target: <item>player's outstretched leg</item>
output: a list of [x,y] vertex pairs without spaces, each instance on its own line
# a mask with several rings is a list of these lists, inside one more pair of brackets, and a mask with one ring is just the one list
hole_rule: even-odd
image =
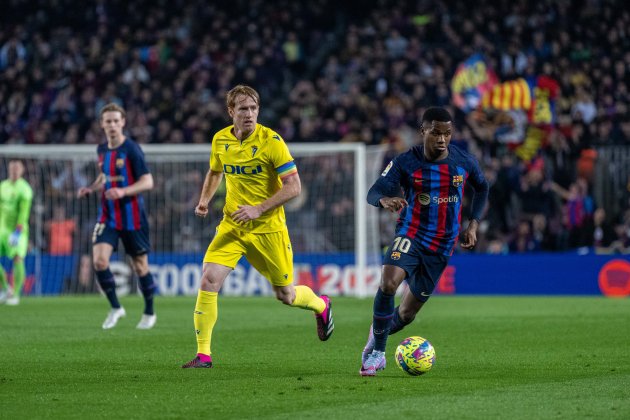
[[[331,306],[332,306],[330,298],[326,295],[318,296],[307,286],[299,285],[294,287],[295,293],[294,301],[290,303],[284,300],[286,294],[282,294],[278,297],[285,303],[291,306],[314,311],[316,320],[318,337],[322,341],[328,340],[334,331],[334,323]],[[286,288],[276,290],[285,293]]]

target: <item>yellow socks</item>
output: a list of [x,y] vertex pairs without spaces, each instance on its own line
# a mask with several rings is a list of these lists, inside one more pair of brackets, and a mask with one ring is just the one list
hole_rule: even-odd
[[209,355],[211,354],[210,348],[212,331],[218,316],[218,306],[217,302],[218,294],[217,292],[210,292],[199,290],[194,313],[194,323],[198,348],[197,353]]
[[318,314],[322,313],[326,307],[324,300],[319,297],[307,286],[300,285],[295,287],[296,297],[291,306],[297,307],[305,309],[311,310]]
[[[196,352],[207,355],[211,355],[211,341],[212,331],[217,320],[218,314],[218,293],[199,290],[194,313],[194,323],[198,348]],[[326,307],[325,302],[319,297],[307,286],[295,286],[296,297],[291,306],[311,310],[318,314],[322,313]]]

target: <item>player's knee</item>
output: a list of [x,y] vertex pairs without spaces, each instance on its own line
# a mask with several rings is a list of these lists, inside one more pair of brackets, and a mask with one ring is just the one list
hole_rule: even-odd
[[277,292],[276,295],[276,299],[280,301],[284,304],[287,305],[291,305],[293,302],[293,298],[290,294],[281,292]]
[[292,291],[287,289],[288,288],[278,288],[274,287],[274,291],[275,293],[276,299],[280,301],[284,304],[287,305],[291,305],[293,302],[295,298],[295,293],[292,293]]
[[206,271],[203,274],[201,280],[201,289],[206,291],[217,292],[219,291],[221,283],[212,273]]
[[143,260],[139,261],[134,260],[133,264],[134,270],[139,277],[146,275],[149,271],[149,269],[148,262]]
[[204,274],[201,279],[201,285],[202,289],[206,290],[208,288],[212,286],[212,283],[209,277],[210,276],[208,276]]
[[380,287],[383,292],[387,294],[395,294],[398,288],[398,285],[394,280],[382,279]]
[[93,259],[93,264],[95,271],[102,271],[107,269],[109,265],[109,262],[107,258],[97,257]]

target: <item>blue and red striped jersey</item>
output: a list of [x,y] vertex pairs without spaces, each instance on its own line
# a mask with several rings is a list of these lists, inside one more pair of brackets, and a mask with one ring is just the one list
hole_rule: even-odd
[[453,145],[449,145],[447,158],[436,161],[428,161],[425,156],[423,146],[416,146],[392,160],[368,192],[367,200],[371,204],[380,208],[380,198],[400,196],[401,189],[409,205],[401,210],[397,221],[396,234],[418,241],[423,249],[451,256],[461,228],[462,203],[465,184],[469,182],[475,192],[472,202],[471,219],[480,219],[487,202],[489,187],[477,161],[473,156]]
[[147,223],[143,197],[139,194],[125,197],[117,200],[106,200],[105,195],[105,190],[116,187],[121,188],[134,184],[142,175],[149,173],[142,150],[137,143],[127,138],[121,145],[114,149],[110,149],[107,143],[100,144],[97,149],[100,170],[105,176],[105,184],[101,194],[101,203],[98,214],[98,223],[105,223],[116,230],[139,230],[142,225]]

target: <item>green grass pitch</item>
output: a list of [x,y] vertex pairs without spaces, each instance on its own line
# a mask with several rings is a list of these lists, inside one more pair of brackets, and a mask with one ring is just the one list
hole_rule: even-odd
[[[180,365],[194,356],[196,348],[192,320],[194,298],[157,298],[158,323],[152,331],[136,331],[142,305],[140,297],[122,298],[127,314],[112,331],[100,329],[108,307],[103,297],[24,298],[18,307],[0,306],[0,419],[58,418],[63,419],[185,419],[204,418],[351,419],[438,418],[451,419],[630,418],[630,299],[561,297],[434,297],[407,329],[389,338],[387,368],[373,379],[358,376],[361,352],[371,318],[372,299],[333,298],[336,331],[328,342],[319,342],[312,314],[285,306],[271,298],[219,298],[219,319],[213,338],[214,369],[180,369]],[[428,374],[418,377],[407,376],[394,364],[393,353],[398,342],[409,335],[420,335],[432,341],[437,353],[436,365]]]

